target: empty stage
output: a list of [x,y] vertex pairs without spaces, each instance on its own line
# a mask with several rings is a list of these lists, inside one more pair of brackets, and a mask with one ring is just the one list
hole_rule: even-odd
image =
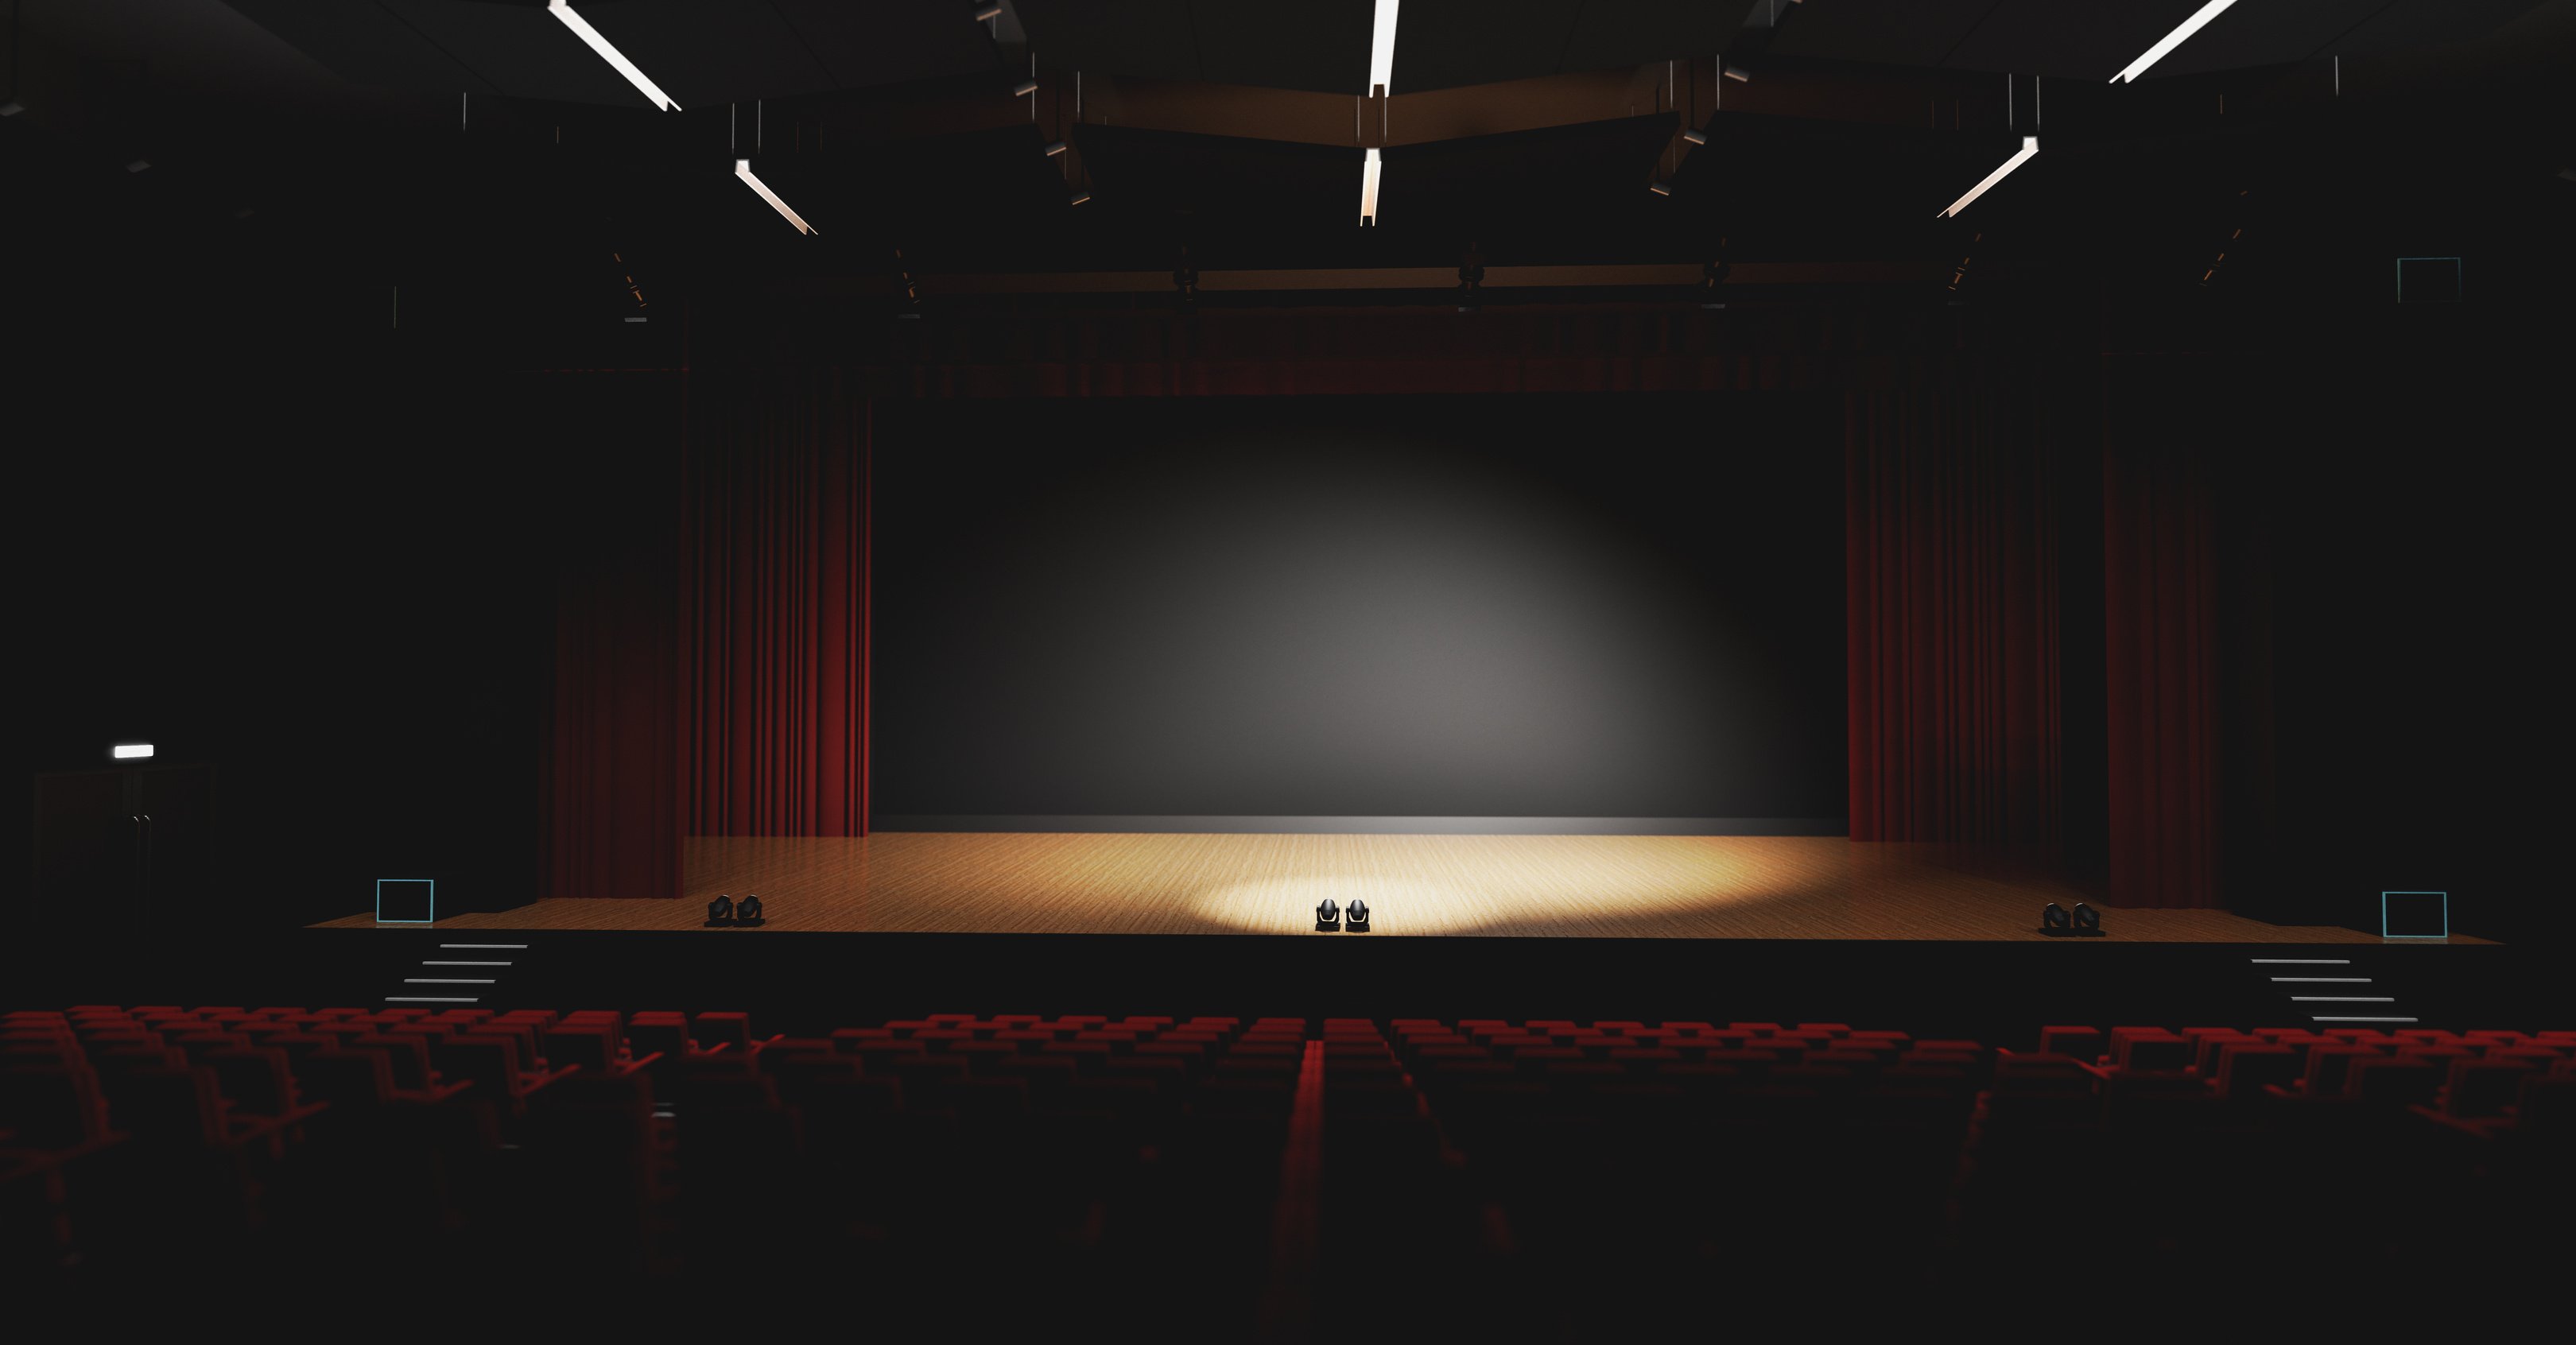
[[[551,898],[506,911],[454,915],[437,923],[453,929],[696,930],[706,901],[720,893],[761,895],[772,931],[1145,934],[1312,934],[1317,903],[1366,900],[1376,919],[1372,939],[1438,935],[1724,939],[2037,940],[2038,908],[2051,899],[2070,906],[2084,894],[2035,870],[1947,846],[1852,842],[1833,836],[1721,836],[1004,833],[886,832],[863,838],[690,838],[683,859],[685,899]],[[2105,919],[2113,938],[2143,941],[2247,943],[2378,943],[2377,937],[2338,927],[2272,925],[2219,911],[2109,910]],[[338,928],[373,924],[364,913],[325,923]]]

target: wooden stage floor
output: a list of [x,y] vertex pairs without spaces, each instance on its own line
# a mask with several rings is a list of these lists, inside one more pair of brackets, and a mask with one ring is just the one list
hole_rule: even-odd
[[[770,931],[1078,934],[1312,934],[1317,902],[1367,900],[1378,938],[1441,935],[1759,939],[2037,940],[2038,910],[2049,899],[2071,907],[2084,894],[2040,872],[1952,846],[1851,842],[1841,837],[1510,835],[883,833],[864,838],[689,838],[683,856],[685,899],[550,898],[511,910],[456,915],[436,922],[439,929],[700,930],[704,903],[718,893],[761,895]],[[2219,911],[2105,910],[2110,937],[2128,941],[2219,943],[2379,943],[2378,937],[2335,926],[2277,926]],[[324,923],[326,927],[366,927],[376,923],[367,912]]]

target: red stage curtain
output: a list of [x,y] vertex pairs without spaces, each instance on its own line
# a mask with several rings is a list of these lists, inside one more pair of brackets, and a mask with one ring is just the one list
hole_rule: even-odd
[[2124,370],[2115,376],[2103,454],[2106,655],[2109,901],[2123,906],[2204,907],[2220,905],[2221,833],[2220,540],[2209,438],[2219,427],[2172,404],[2207,375],[2163,377],[2154,369]]
[[684,835],[864,835],[868,817],[868,498],[869,404],[832,371],[780,370],[693,374],[682,549],[680,702]]
[[543,896],[631,897],[677,895],[680,859],[677,690],[678,634],[672,590],[678,575],[678,476],[682,455],[682,381],[676,374],[538,375],[521,387],[518,424],[533,452],[593,452],[599,459],[582,497],[550,508],[557,547],[552,698],[544,779]]
[[1948,386],[1849,395],[1846,433],[1847,671],[1850,836],[1855,840],[2055,844],[2061,827],[2061,732],[2057,530],[2051,474],[2028,404],[1968,373]]

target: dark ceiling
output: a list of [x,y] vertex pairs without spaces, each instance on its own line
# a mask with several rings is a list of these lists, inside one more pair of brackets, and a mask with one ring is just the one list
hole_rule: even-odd
[[[1366,100],[1371,0],[1008,0],[990,23],[966,0],[593,0],[576,8],[680,105],[660,112],[536,0],[14,0],[9,98],[24,110],[0,121],[7,182],[69,255],[165,250],[356,274],[507,278],[521,292],[573,285],[609,315],[636,289],[719,282],[861,293],[1169,289],[1168,272],[1332,274],[1457,266],[1472,248],[1500,293],[1542,268],[1777,264],[1822,283],[1842,274],[1954,296],[2106,274],[2173,286],[2316,284],[2407,250],[2490,252],[2545,271],[2569,222],[2576,160],[2576,0],[2241,0],[2131,86],[2107,81],[2200,0],[1632,0],[1403,0],[1388,101]],[[2042,152],[1954,221],[1936,213],[2035,133]],[[732,176],[742,157],[821,231],[801,237]],[[1377,227],[1358,224],[1362,160],[1380,145],[1386,171]]]

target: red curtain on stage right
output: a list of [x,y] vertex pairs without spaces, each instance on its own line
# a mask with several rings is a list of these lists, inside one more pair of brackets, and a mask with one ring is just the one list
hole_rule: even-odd
[[1849,395],[1846,434],[1847,668],[1850,837],[1857,840],[2054,844],[2061,825],[2061,740],[2057,530],[2051,475],[2027,405],[1972,378],[1948,385]]
[[684,501],[681,701],[684,834],[718,836],[857,836],[867,830],[869,559],[867,549],[870,403],[833,371],[788,369],[694,374]]

